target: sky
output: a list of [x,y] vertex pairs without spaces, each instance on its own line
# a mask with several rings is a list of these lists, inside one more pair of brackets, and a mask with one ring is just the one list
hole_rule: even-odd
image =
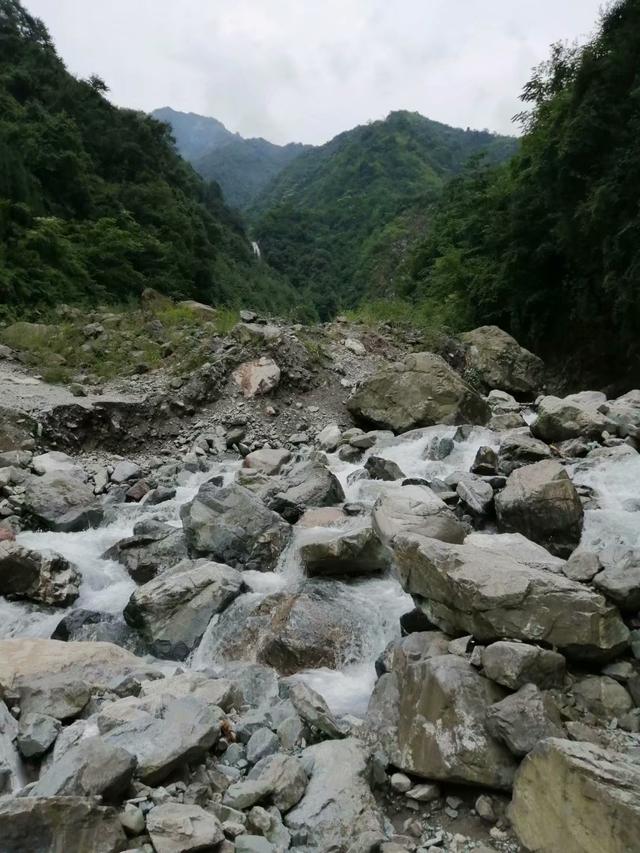
[[292,141],[320,143],[353,126],[384,117],[392,110],[408,109],[451,125],[515,133],[511,118],[520,109],[518,97],[534,66],[548,57],[551,43],[561,40],[583,40],[592,32],[604,0],[23,0],[30,12],[44,20],[69,71],[83,78],[96,73],[110,86],[110,100],[119,105],[149,111],[161,106],[213,116],[244,136],[262,136],[280,144]]

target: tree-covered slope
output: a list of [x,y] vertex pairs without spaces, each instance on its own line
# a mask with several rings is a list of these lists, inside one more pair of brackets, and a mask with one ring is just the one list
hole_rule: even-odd
[[427,119],[417,113],[394,112],[386,119],[340,134],[327,144],[301,154],[280,174],[258,199],[251,212],[255,235],[267,260],[290,279],[295,287],[318,306],[321,317],[328,317],[340,306],[352,304],[368,290],[372,280],[379,280],[375,288],[384,291],[387,274],[395,265],[396,252],[448,178],[458,173],[469,158],[483,151],[494,162],[510,157],[516,149],[516,140],[484,132],[456,129]]
[[81,82],[67,72],[43,24],[29,15],[17,0],[0,0],[0,310],[4,313],[70,301],[127,300],[149,285],[173,296],[192,297],[211,302],[252,303],[262,307],[283,308],[290,299],[289,288],[264,265],[255,263],[240,222],[224,205],[218,186],[205,184],[176,153],[166,126],[144,115],[112,106],[104,96],[105,86],[97,77]]
[[221,122],[214,118],[202,116],[194,113],[186,113],[174,110],[170,107],[164,107],[152,111],[151,116],[159,121],[169,124],[179,152],[185,159],[192,163],[206,154],[212,149],[241,138],[227,129]]
[[454,315],[469,324],[495,322],[512,330],[517,337],[536,349],[560,359],[571,356],[574,367],[604,377],[640,374],[640,63],[640,0],[621,0],[604,14],[598,34],[582,49],[555,46],[550,61],[540,67],[522,95],[528,111],[523,116],[525,132],[520,153],[509,165],[498,168],[476,167],[450,185],[435,216],[432,229],[414,258],[410,295],[417,301],[448,302],[455,307]]

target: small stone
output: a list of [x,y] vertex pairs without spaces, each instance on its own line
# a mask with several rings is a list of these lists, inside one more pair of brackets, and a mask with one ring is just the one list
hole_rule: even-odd
[[483,794],[476,799],[475,805],[475,809],[477,813],[482,819],[488,823],[495,823],[496,819],[497,819],[492,800],[490,796]]
[[412,782],[405,774],[399,773],[394,773],[390,779],[390,784],[393,790],[403,794],[409,792],[412,787]]
[[265,728],[260,728],[253,732],[247,744],[246,756],[247,760],[250,764],[254,764],[264,757],[276,753],[281,745],[278,736],[269,729]]
[[120,821],[123,827],[128,834],[135,836],[142,834],[145,830],[146,824],[144,815],[139,807],[132,803],[126,803],[120,817]]
[[431,802],[440,798],[441,792],[439,786],[433,783],[424,783],[415,786],[408,791],[407,790],[406,796],[411,799],[421,802]]

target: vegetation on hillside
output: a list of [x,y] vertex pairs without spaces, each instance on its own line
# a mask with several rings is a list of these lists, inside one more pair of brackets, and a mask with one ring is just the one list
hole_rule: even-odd
[[44,24],[29,15],[17,0],[0,0],[0,314],[39,310],[61,302],[127,301],[149,286],[177,297],[190,297],[216,304],[246,304],[270,310],[285,310],[293,293],[284,281],[254,259],[240,221],[224,204],[218,186],[204,183],[176,153],[166,126],[137,112],[115,108],[105,97],[106,86],[100,79],[78,80],[68,73],[55,50]]
[[325,145],[303,153],[282,172],[257,201],[251,213],[255,234],[267,261],[291,281],[304,301],[314,303],[322,319],[330,317],[339,308],[355,304],[374,284],[381,293],[395,288],[394,272],[428,206],[440,192],[446,179],[457,173],[474,154],[485,151],[490,162],[500,161],[515,153],[516,140],[483,132],[456,129],[427,119],[416,113],[394,112],[386,119],[342,133]]

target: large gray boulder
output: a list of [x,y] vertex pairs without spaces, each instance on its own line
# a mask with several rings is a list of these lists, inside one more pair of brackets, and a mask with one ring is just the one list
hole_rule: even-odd
[[520,842],[529,849],[538,853],[556,853],[560,849],[565,853],[624,853],[637,849],[640,834],[640,766],[625,754],[606,750],[591,744],[552,738],[543,741],[525,758],[516,776],[509,815]]
[[337,581],[329,580],[306,581],[296,591],[283,591],[263,597],[248,595],[236,599],[207,630],[197,652],[198,665],[204,666],[223,661],[248,661],[261,663],[275,668],[280,674],[289,675],[305,669],[324,667],[338,669],[359,659],[376,628],[362,611],[361,602],[354,598],[358,592]]
[[597,440],[601,438],[603,431],[608,430],[611,424],[605,416],[598,410],[598,406],[589,400],[580,399],[576,397],[559,398],[554,396],[545,396],[539,404],[536,418],[530,428],[534,436],[548,443],[553,443],[576,438],[580,438]]
[[300,556],[308,577],[380,574],[386,571],[390,564],[390,552],[380,541],[376,533],[370,525],[346,532],[337,531],[328,539],[325,535],[314,542],[306,542],[300,549]]
[[147,643],[152,654],[157,657],[179,660],[185,659],[201,638],[213,616],[226,608],[241,592],[243,585],[241,572],[223,564],[201,560],[194,562],[187,560],[135,590],[124,611],[126,622],[139,631]]
[[151,524],[142,523],[135,526],[132,536],[119,541],[104,553],[103,558],[117,561],[123,564],[132,578],[138,583],[146,583],[187,557],[187,544],[184,532],[168,524],[157,522]]
[[0,594],[12,599],[24,599],[51,606],[67,606],[78,598],[81,578],[79,570],[62,556],[51,551],[33,551],[25,548],[12,541],[0,542]]
[[624,437],[630,436],[637,437],[640,427],[640,390],[635,389],[616,399],[600,405],[599,410],[606,415],[608,421],[616,425],[616,430],[619,436]]
[[566,669],[565,658],[559,653],[533,645],[508,641],[500,641],[487,646],[482,652],[482,665],[486,676],[497,683],[515,691],[529,682],[543,689],[563,687]]
[[391,546],[398,535],[409,533],[414,533],[447,542],[460,543],[464,541],[465,529],[445,503],[428,486],[408,485],[384,493],[379,497],[374,505],[372,516],[373,526],[381,541],[387,546]]
[[64,753],[59,761],[54,760],[44,772],[30,793],[31,796],[40,797],[73,796],[102,796],[105,801],[116,803],[124,796],[132,780],[136,765],[136,758],[128,751],[105,741],[99,737],[90,737],[81,740]]
[[496,684],[480,675],[464,658],[448,654],[431,657],[424,657],[397,668],[381,678],[370,703],[367,719],[375,727],[392,764],[404,771],[422,777],[462,784],[482,785],[503,789],[511,788],[516,762],[506,747],[490,733],[486,723],[487,709],[505,697],[505,692]]
[[504,556],[510,556],[519,563],[534,568],[544,569],[556,573],[563,573],[567,561],[553,555],[542,546],[538,545],[519,533],[490,533],[474,532],[465,537],[464,544],[473,546],[483,550],[487,555]]
[[396,539],[395,558],[400,580],[404,588],[414,596],[430,620],[448,634],[471,634],[481,642],[495,641],[505,637],[533,642],[544,642],[577,659],[600,661],[614,657],[628,646],[629,633],[617,610],[591,589],[560,574],[519,562],[516,556],[493,554],[471,545],[452,545],[413,535]]
[[351,845],[359,841],[364,844],[366,839],[370,846],[361,849],[374,849],[374,843],[383,840],[385,836],[383,820],[370,788],[368,769],[368,755],[362,743],[354,738],[338,741],[327,741],[307,748],[303,753],[304,765],[310,768],[310,779],[303,798],[286,816],[285,823],[292,833],[292,846],[313,853],[323,853],[328,850],[351,849]]
[[95,798],[65,796],[48,798],[25,797],[6,797],[0,799],[1,850],[5,853],[68,853],[75,851],[90,851],[94,853],[117,853],[125,849],[127,842],[116,809],[102,806]]
[[495,497],[495,507],[500,528],[508,532],[518,532],[548,549],[551,553],[561,556],[569,556],[579,543],[581,537],[584,513],[579,496],[565,469],[556,461],[543,461],[515,470],[509,477],[505,488]]
[[260,472],[268,476],[278,474],[285,465],[292,459],[292,453],[285,448],[271,448],[267,447],[249,453],[243,460],[243,467],[252,470]]
[[92,487],[78,477],[76,473],[62,470],[49,473],[42,476],[32,476],[25,482],[24,507],[25,514],[30,517],[34,525],[46,530],[69,532],[77,531],[96,526],[101,522],[103,515],[102,507],[96,500]]
[[603,571],[596,574],[593,580],[594,585],[610,600],[618,606],[623,612],[634,613],[640,609],[640,553],[635,551],[624,559],[607,566]]
[[280,555],[290,538],[290,526],[275,512],[267,508],[262,501],[246,489],[238,485],[220,486],[207,482],[201,486],[194,500],[181,508],[181,513],[184,529],[189,547],[193,552],[227,564],[233,567],[266,571],[274,570]]
[[151,808],[147,818],[147,829],[156,853],[189,853],[199,851],[214,850],[225,838],[221,823],[214,815],[197,805],[168,802]]
[[[233,708],[239,708],[244,704],[245,698],[242,687],[237,678],[210,678],[199,672],[188,671],[158,679],[141,682],[140,697],[154,697],[169,696],[175,698],[182,698],[188,696],[192,696],[203,701],[212,706],[217,706],[228,712]],[[251,699],[249,693],[247,701]]]
[[338,479],[325,463],[325,457],[320,453],[318,458],[309,458],[295,465],[283,479],[281,488],[274,494],[267,498],[268,505],[283,516],[288,521],[295,523],[308,507],[328,507],[342,502],[345,498],[344,492]]
[[534,749],[538,742],[549,737],[563,737],[565,733],[563,728],[559,711],[550,695],[541,691],[534,684],[526,684],[515,693],[506,697],[493,705],[487,710],[487,727],[493,737],[505,744],[515,757],[522,757]]
[[498,469],[501,474],[509,476],[515,469],[552,458],[552,451],[546,443],[524,432],[519,431],[510,433],[502,438],[498,452]]
[[515,339],[497,326],[482,326],[462,335],[462,340],[468,347],[465,358],[467,370],[473,371],[480,380],[486,391],[496,389],[515,395],[519,398],[531,399],[536,396],[543,382],[544,364],[540,358],[519,345]]
[[396,364],[385,368],[364,381],[348,400],[347,406],[352,415],[361,422],[400,433],[416,428],[442,424],[458,424],[463,423],[484,424],[489,420],[490,410],[484,399],[463,380],[440,356],[427,352],[410,354],[402,364]]
[[304,794],[308,780],[304,767],[299,758],[277,753],[261,759],[252,769],[246,778],[230,786],[224,795],[223,803],[231,808],[244,809],[261,802],[271,802],[282,812],[286,812],[298,803]]

